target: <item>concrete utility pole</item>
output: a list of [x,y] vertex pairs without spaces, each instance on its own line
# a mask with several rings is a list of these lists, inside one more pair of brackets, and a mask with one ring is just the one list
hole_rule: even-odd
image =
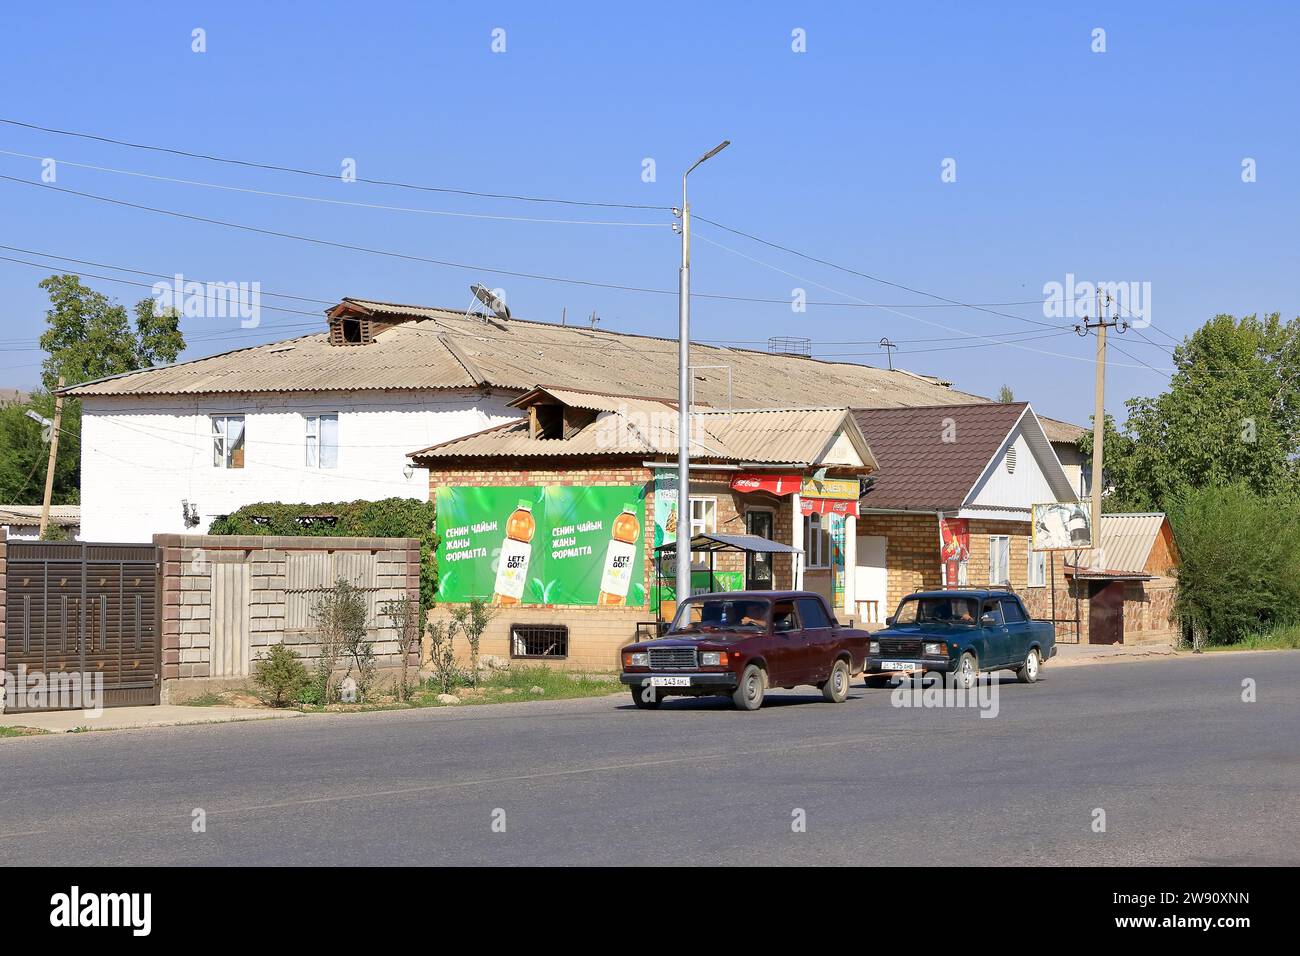
[[[60,433],[63,402],[61,391],[56,391],[55,412],[51,429],[50,448],[39,529],[39,538],[43,540],[47,532]],[[62,374],[58,380],[57,390],[61,390],[64,386],[65,380]]]
[[1091,475],[1091,508],[1092,548],[1096,551],[1101,545],[1101,497],[1103,489],[1104,420],[1104,391],[1107,329],[1116,325],[1121,333],[1126,330],[1127,324],[1110,313],[1111,299],[1107,293],[1104,304],[1100,290],[1097,294],[1097,322],[1090,322],[1085,315],[1082,327],[1076,326],[1076,330],[1085,335],[1088,329],[1097,329],[1097,341],[1095,371],[1095,402]]
[[689,324],[690,294],[690,210],[687,193],[687,178],[692,171],[730,145],[729,139],[724,141],[699,158],[682,176],[681,239],[681,263],[679,275],[679,404],[678,427],[678,492],[675,591],[678,604],[690,596],[690,541],[691,535],[689,493],[690,421],[690,347]]

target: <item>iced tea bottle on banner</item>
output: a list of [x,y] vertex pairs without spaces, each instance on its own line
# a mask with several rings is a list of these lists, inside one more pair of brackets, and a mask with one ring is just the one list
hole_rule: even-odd
[[522,499],[507,521],[506,534],[499,556],[494,598],[497,603],[504,605],[516,605],[521,603],[527,579],[527,573],[531,550],[531,543],[536,527],[531,503]]
[[621,605],[625,603],[631,580],[640,533],[640,524],[633,504],[628,504],[613,523],[611,540],[607,550],[598,601],[599,606]]

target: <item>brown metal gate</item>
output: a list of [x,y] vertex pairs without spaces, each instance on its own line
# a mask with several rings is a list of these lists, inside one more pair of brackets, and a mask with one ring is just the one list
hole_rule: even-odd
[[1125,585],[1124,581],[1092,582],[1089,606],[1089,644],[1122,644],[1124,635],[1124,605]]
[[[158,551],[153,545],[80,542],[9,541],[8,546],[6,613],[7,628],[6,669],[15,679],[23,667],[31,687],[34,675],[44,675],[47,689],[58,679],[67,688],[70,675],[77,674],[93,688],[102,679],[101,707],[159,704],[161,667],[160,568]],[[43,702],[32,695],[20,700],[12,687],[6,701],[6,711],[83,707],[82,703],[70,704],[58,694],[47,693]]]

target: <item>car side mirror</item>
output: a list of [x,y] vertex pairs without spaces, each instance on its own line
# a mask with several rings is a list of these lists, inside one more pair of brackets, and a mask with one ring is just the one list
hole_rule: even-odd
[[886,626],[893,626],[895,619],[892,615],[886,618],[884,622]]
[[987,627],[992,626],[996,626],[996,617],[991,613],[986,612],[982,616],[980,621],[981,625]]

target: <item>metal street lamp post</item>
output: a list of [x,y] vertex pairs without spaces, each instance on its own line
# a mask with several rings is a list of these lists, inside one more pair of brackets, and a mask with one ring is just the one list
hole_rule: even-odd
[[687,178],[692,171],[730,145],[729,139],[724,141],[699,158],[682,176],[681,239],[681,264],[679,278],[679,405],[678,428],[678,509],[675,588],[678,603],[690,596],[690,536],[689,471],[690,441],[690,348],[689,325],[690,295],[690,209],[687,194]]

